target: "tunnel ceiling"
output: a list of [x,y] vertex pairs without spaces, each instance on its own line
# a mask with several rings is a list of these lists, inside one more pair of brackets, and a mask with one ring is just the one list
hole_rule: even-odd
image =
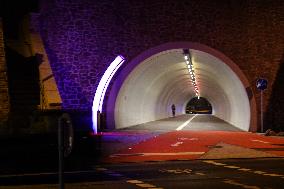
[[[190,77],[185,63],[182,49],[173,49],[164,51],[147,58],[134,68],[125,80],[119,91],[116,101],[115,108],[115,120],[116,128],[122,128],[169,117],[171,114],[170,105],[175,103],[177,115],[184,114],[186,103],[192,98],[196,96],[192,86]],[[232,124],[241,129],[245,130],[249,130],[250,114],[250,110],[248,98],[245,89],[237,75],[232,71],[228,65],[217,58],[205,52],[197,50],[190,49],[190,53],[195,70],[197,84],[200,92],[200,96],[205,97],[212,105],[214,115]]]

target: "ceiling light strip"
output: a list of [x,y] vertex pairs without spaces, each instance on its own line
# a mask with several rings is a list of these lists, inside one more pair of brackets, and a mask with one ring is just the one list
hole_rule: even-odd
[[188,71],[191,78],[192,85],[194,86],[194,90],[195,94],[199,99],[200,97],[200,95],[198,87],[196,81],[195,71],[194,66],[191,59],[191,55],[190,54],[189,49],[184,49],[183,52],[184,52],[184,56],[185,62],[187,66]]

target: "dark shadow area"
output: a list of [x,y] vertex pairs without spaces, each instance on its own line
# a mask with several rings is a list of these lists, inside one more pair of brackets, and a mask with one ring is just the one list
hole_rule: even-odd
[[[101,156],[101,135],[96,135],[92,132],[91,123],[91,111],[52,110],[47,111],[35,111],[32,115],[31,124],[40,127],[42,123],[47,130],[41,130],[41,132],[16,135],[9,135],[0,137],[0,146],[1,150],[0,157],[0,168],[1,166],[0,174],[16,174],[42,172],[57,172],[58,170],[58,124],[59,117],[64,113],[68,113],[74,134],[72,135],[73,139],[73,144],[70,150],[71,153],[66,156],[64,160],[64,170],[68,171],[84,169],[90,169],[90,167],[98,162]],[[27,180],[27,183],[13,180],[6,183],[13,183],[18,182],[22,184],[32,183],[36,182]],[[56,182],[58,176],[54,175],[50,177]],[[66,135],[64,143],[69,141],[69,135]],[[5,180],[6,179],[0,179],[0,186]],[[65,134],[66,130],[63,131]]]
[[5,48],[6,51],[7,69],[9,96],[10,105],[9,126],[10,132],[17,132],[21,129],[25,129],[30,126],[30,122],[29,118],[34,110],[35,111],[40,103],[40,97],[39,74],[39,69],[38,67],[40,63],[36,56],[25,57],[8,47]]
[[268,129],[271,129],[277,132],[282,131],[284,131],[284,54],[282,57],[280,66],[274,83],[272,87],[272,92],[267,111],[264,122],[264,131]]
[[15,51],[7,47],[6,50],[7,67],[8,75],[9,89],[9,93],[11,108],[12,112],[19,111],[23,111],[28,112],[37,109],[37,107],[40,103],[40,96],[39,75],[39,71],[38,67],[40,63],[35,56],[29,57],[28,58],[24,57]]
[[[57,139],[57,135],[53,133],[54,134],[41,134],[5,139],[0,139],[0,145],[1,149],[0,158],[0,166],[1,168],[0,175],[28,174],[27,176],[1,177],[0,180],[0,185],[18,185],[52,183],[58,183],[58,174],[57,176],[59,160]],[[74,146],[74,150],[70,156],[64,158],[64,171],[89,170],[95,165],[98,164],[99,152],[95,149],[98,137],[89,137],[87,138],[83,138]],[[94,177],[89,177],[86,175],[81,175],[65,174],[64,177],[65,182],[76,182],[94,180]],[[51,173],[44,175],[32,175],[34,173]],[[102,179],[99,175],[95,175],[99,178]]]
[[30,12],[38,12],[39,8],[39,0],[27,0],[23,1],[13,0],[1,0],[0,3],[0,16],[11,15],[21,15],[26,14]]
[[198,98],[199,97],[194,97],[187,103],[186,108],[186,114],[212,114],[212,107],[210,103],[207,99],[202,97]]
[[40,100],[39,72],[38,67],[41,62],[38,60],[38,56],[32,56],[32,52],[29,43],[29,37],[25,31],[29,31],[27,21],[27,17],[30,12],[34,12],[38,10],[38,0],[17,1],[15,0],[0,0],[0,17],[2,18],[3,24],[4,43],[6,64],[7,68],[8,88],[10,109],[8,121],[7,125],[8,125],[6,133],[10,133],[21,132],[21,130],[26,130],[29,126],[29,117],[32,111],[36,109],[39,104]]

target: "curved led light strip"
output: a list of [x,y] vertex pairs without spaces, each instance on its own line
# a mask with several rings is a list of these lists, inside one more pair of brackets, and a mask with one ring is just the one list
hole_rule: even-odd
[[110,65],[107,69],[102,77],[96,90],[95,96],[93,101],[92,112],[93,130],[94,134],[98,133],[97,132],[98,126],[98,119],[97,114],[98,116],[98,112],[102,112],[102,108],[105,94],[109,84],[112,78],[118,69],[123,63],[125,60],[123,56],[120,55],[115,58],[115,59]]

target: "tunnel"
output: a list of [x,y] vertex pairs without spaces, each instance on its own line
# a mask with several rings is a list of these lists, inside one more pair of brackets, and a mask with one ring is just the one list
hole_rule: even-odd
[[211,104],[206,98],[202,97],[198,96],[200,97],[194,97],[188,101],[187,105],[186,103],[185,113],[188,114],[212,114],[212,106]]
[[176,116],[186,114],[186,106],[190,99],[196,97],[183,55],[183,49],[187,48],[190,52],[192,62],[194,66],[197,85],[201,96],[209,101],[212,107],[212,114],[242,130],[247,131],[251,130],[251,127],[255,127],[255,122],[252,118],[255,113],[255,108],[248,97],[246,90],[249,84],[241,70],[230,59],[220,52],[205,45],[192,43],[173,43],[159,46],[155,48],[147,50],[134,59],[122,69],[116,78],[110,91],[106,110],[108,127],[118,129],[129,127],[148,122],[167,118],[171,116],[171,105],[175,103],[176,109]]

